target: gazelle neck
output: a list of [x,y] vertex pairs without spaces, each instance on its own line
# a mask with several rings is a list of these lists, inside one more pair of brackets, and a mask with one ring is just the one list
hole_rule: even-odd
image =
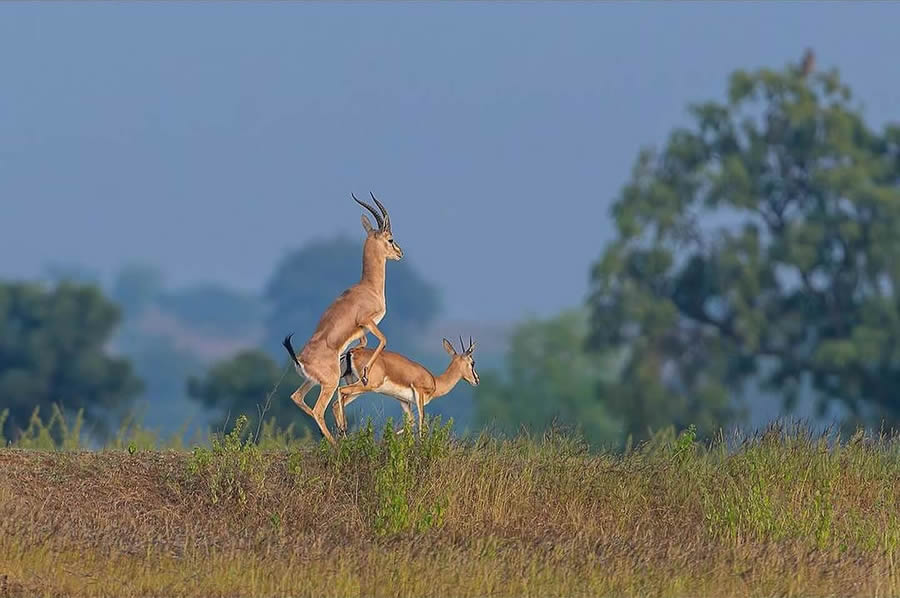
[[384,297],[385,279],[385,272],[386,260],[379,250],[375,242],[371,242],[367,237],[363,250],[363,265],[361,283],[367,284],[379,290],[380,294]]
[[451,391],[462,377],[462,373],[458,367],[455,367],[455,364],[452,360],[451,362],[443,373],[435,377],[435,391],[432,397],[439,397],[445,395]]

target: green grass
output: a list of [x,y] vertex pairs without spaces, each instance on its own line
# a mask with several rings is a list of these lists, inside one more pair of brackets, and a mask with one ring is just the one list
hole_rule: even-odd
[[431,419],[425,438],[364,427],[335,447],[297,438],[268,424],[258,441],[241,418],[230,432],[187,450],[139,447],[125,434],[104,451],[71,450],[74,441],[35,429],[26,443],[41,444],[41,450],[0,449],[0,577],[0,596],[330,596],[518,596],[522,595],[661,596],[883,596],[900,594],[896,561],[900,527],[900,440],[858,433],[849,439],[812,435],[801,427],[774,428],[759,436],[698,443],[692,430],[662,432],[624,454],[593,453],[579,439],[553,431],[542,437],[454,439],[447,425]]

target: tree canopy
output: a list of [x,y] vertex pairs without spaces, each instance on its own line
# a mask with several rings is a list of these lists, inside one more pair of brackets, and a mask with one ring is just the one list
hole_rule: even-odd
[[163,292],[164,286],[164,277],[162,273],[157,267],[137,262],[132,262],[121,267],[114,279],[111,291],[111,295],[126,313],[128,317],[137,316],[147,307],[153,304]]
[[610,361],[584,351],[588,316],[582,311],[566,311],[555,317],[545,320],[532,319],[518,325],[512,334],[503,370],[481,372],[481,383],[476,387],[474,400],[478,426],[494,426],[507,433],[516,433],[521,427],[539,433],[555,424],[576,428],[593,444],[613,444],[619,441],[619,426],[597,396],[597,386],[604,376],[613,372]]
[[[266,397],[280,377],[281,373],[277,363],[265,353],[255,350],[246,350],[240,352],[233,357],[216,363],[202,378],[192,376],[188,380],[188,392],[190,396],[199,400],[206,406],[221,409],[233,408],[250,416],[256,412],[255,404],[263,405]],[[252,408],[247,411],[244,404]]]
[[[318,433],[318,429],[313,423],[287,396],[297,388],[297,376],[293,372],[293,368],[282,377],[284,367],[270,357],[268,353],[260,350],[244,350],[229,358],[217,362],[202,377],[190,376],[187,382],[187,392],[191,398],[216,411],[220,417],[233,419],[242,414],[246,415],[252,421],[257,419],[260,411],[266,407],[267,399],[281,380],[280,386],[271,398],[264,418],[274,417],[280,427],[285,428],[292,422]],[[314,390],[310,395],[316,395]]]
[[[280,340],[290,331],[302,342],[312,334],[323,312],[345,289],[359,281],[362,269],[362,243],[342,236],[331,239],[312,242],[284,257],[275,269],[265,289],[265,298],[270,309],[266,324],[266,343],[281,354]],[[389,314],[379,326],[389,338],[393,350],[401,350],[404,346],[404,337],[413,331],[418,331],[430,323],[437,314],[440,307],[438,290],[415,270],[408,259],[387,263],[386,298]]]
[[255,295],[234,290],[216,283],[199,283],[180,289],[161,293],[156,301],[160,309],[171,314],[194,329],[216,335],[239,335],[246,334],[256,328],[262,319],[262,303]]
[[821,406],[836,400],[858,417],[900,417],[900,313],[897,293],[900,274],[900,127],[888,126],[880,133],[867,126],[836,71],[810,75],[792,66],[784,70],[736,71],[730,78],[727,103],[707,102],[691,106],[692,127],[675,129],[662,149],[641,151],[630,179],[613,206],[617,235],[592,270],[592,348],[627,348],[622,378],[604,389],[613,410],[624,418],[627,430],[643,437],[648,426],[697,424],[708,431],[740,416],[740,390],[751,378],[782,394],[788,407],[804,385],[814,391]]
[[40,407],[43,413],[49,413],[52,404],[58,403],[67,409],[85,409],[85,416],[102,430],[103,418],[108,410],[125,406],[140,392],[143,384],[135,377],[128,360],[108,356],[104,349],[119,321],[119,310],[94,286],[64,282],[50,289],[38,284],[24,283],[0,283],[0,411],[9,407],[10,415],[7,425],[23,428],[35,407]]

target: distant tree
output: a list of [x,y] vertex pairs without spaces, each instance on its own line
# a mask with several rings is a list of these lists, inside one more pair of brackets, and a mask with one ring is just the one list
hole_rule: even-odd
[[189,376],[205,371],[206,363],[191,351],[179,346],[172,337],[134,330],[130,330],[127,338],[119,338],[123,353],[132,361],[136,373],[144,382],[144,391],[139,398],[138,406],[146,410],[140,414],[145,426],[158,428],[165,434],[174,432],[189,422],[186,407],[191,406],[185,383]]
[[693,127],[674,130],[662,151],[641,151],[630,180],[612,208],[618,234],[593,269],[591,346],[598,349],[626,348],[627,356],[621,380],[604,388],[612,410],[625,419],[626,430],[642,437],[649,427],[696,424],[707,432],[740,416],[737,398],[750,378],[783,396],[788,408],[805,383],[814,389],[821,407],[837,400],[858,416],[900,418],[900,295],[900,126],[888,126],[882,134],[867,127],[836,72],[814,72],[809,59],[805,67],[734,73],[730,79],[728,103],[709,102],[692,106]]
[[50,289],[41,285],[25,283],[0,283],[0,411],[9,407],[10,415],[7,426],[24,428],[35,406],[46,415],[54,402],[69,410],[84,408],[87,420],[96,423],[100,430],[108,412],[126,405],[140,392],[142,384],[134,375],[128,361],[107,356],[104,349],[119,320],[119,310],[95,286],[64,283]]
[[[267,398],[281,378],[284,367],[280,365],[265,352],[258,350],[245,350],[228,359],[215,363],[202,377],[192,376],[187,380],[187,392],[191,398],[216,411],[221,419],[229,416],[232,420],[242,413],[252,420],[256,420],[260,409],[265,407]],[[275,417],[280,427],[286,427],[292,422],[300,426],[313,429],[312,421],[287,397],[297,386],[297,377],[292,370],[285,375],[277,392],[272,397],[265,418]]]
[[144,309],[156,301],[163,291],[164,285],[163,276],[160,270],[153,266],[137,263],[132,263],[124,266],[120,269],[113,282],[111,293],[112,297],[124,310],[126,317],[138,316]]
[[474,393],[477,425],[497,428],[511,434],[523,427],[534,432],[542,432],[554,423],[578,429],[592,444],[615,444],[621,439],[620,426],[597,397],[596,388],[601,379],[613,373],[612,361],[587,352],[584,346],[588,331],[587,315],[581,311],[568,311],[547,320],[528,320],[513,330],[504,370],[481,372],[481,381]]
[[158,298],[157,303],[162,310],[173,315],[187,325],[199,331],[222,335],[241,335],[252,331],[261,325],[263,313],[262,303],[260,299],[248,293],[244,293],[213,283],[190,285],[183,289],[161,293]]
[[98,272],[90,268],[75,263],[53,262],[48,264],[44,267],[42,279],[53,285],[63,282],[68,282],[101,286],[101,277]]
[[[276,268],[265,289],[265,298],[270,309],[266,324],[266,342],[273,352],[282,352],[280,341],[288,332],[293,331],[301,345],[312,333],[326,307],[345,289],[359,281],[362,270],[362,241],[353,241],[343,236],[332,239],[312,242],[285,257]],[[387,334],[390,349],[402,350],[409,345],[405,341],[409,334],[419,331],[430,323],[439,311],[439,294],[436,288],[419,275],[407,259],[387,264],[386,300],[389,314],[379,326]]]

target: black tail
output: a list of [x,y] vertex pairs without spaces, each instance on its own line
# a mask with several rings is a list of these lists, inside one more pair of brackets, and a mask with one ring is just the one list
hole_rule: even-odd
[[351,354],[349,350],[340,356],[340,369],[342,378],[352,375]]
[[300,364],[293,348],[291,344],[291,337],[294,335],[291,333],[285,337],[283,341],[283,346],[285,347],[294,363],[295,363],[299,368]]

